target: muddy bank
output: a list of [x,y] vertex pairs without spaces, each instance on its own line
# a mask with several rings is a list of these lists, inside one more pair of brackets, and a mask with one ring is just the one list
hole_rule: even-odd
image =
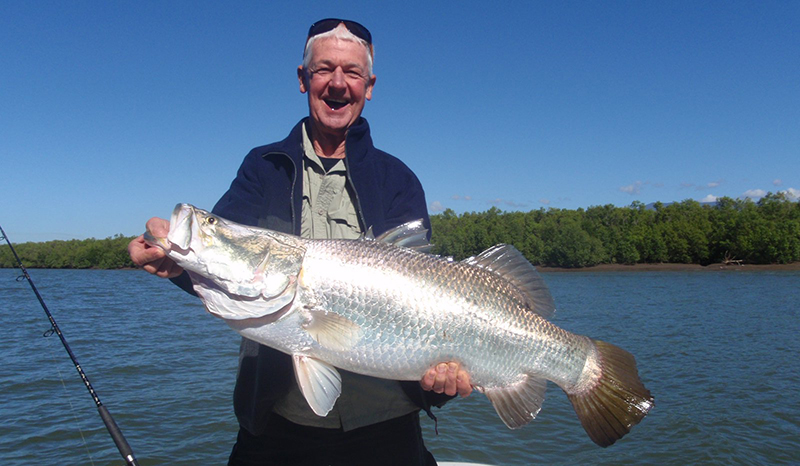
[[729,271],[733,272],[742,271],[800,271],[800,262],[788,264],[756,264],[728,265],[720,263],[703,266],[695,264],[678,264],[670,263],[626,265],[618,264],[603,264],[591,267],[579,268],[567,268],[536,266],[537,270],[541,272],[630,272],[653,271]]

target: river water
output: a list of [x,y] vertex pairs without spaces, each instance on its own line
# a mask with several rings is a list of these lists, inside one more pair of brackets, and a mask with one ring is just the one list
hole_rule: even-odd
[[[551,384],[541,413],[530,425],[515,431],[506,429],[483,394],[452,401],[437,413],[439,435],[426,417],[421,420],[428,447],[440,461],[474,461],[501,465],[554,464],[649,464],[672,465],[696,464],[745,465],[792,464],[800,459],[800,272],[747,272],[746,267],[735,271],[544,273],[559,308],[553,321],[565,329],[614,343],[636,355],[642,379],[656,398],[656,407],[628,436],[605,450],[589,441],[562,391]],[[103,403],[111,411],[142,465],[224,465],[237,429],[231,404],[239,337],[221,321],[206,314],[199,302],[170,284],[140,271],[30,270],[31,275]],[[0,465],[118,465],[123,463],[97,413],[95,406],[56,336],[42,337],[50,324],[26,281],[14,281],[20,270],[0,270]]]

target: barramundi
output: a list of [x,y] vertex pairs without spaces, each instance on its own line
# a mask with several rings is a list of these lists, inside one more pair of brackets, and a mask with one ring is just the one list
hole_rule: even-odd
[[397,380],[420,380],[430,367],[442,362],[457,362],[469,373],[472,386],[488,397],[503,422],[512,430],[528,424],[540,411],[548,380],[565,391],[589,437],[600,446],[609,446],[629,432],[654,406],[654,399],[640,380],[633,356],[617,346],[565,331],[546,320],[554,311],[554,302],[541,276],[524,256],[511,245],[498,245],[461,262],[428,253],[427,231],[421,221],[410,222],[375,237],[369,232],[357,240],[328,240],[308,239],[232,222],[187,204],[180,204],[174,209],[167,238],[144,234],[148,244],[162,248],[168,256],[187,271],[206,309],[245,337],[291,355],[299,388],[316,415],[325,416],[332,408],[341,392],[341,378],[336,368],[376,377]]

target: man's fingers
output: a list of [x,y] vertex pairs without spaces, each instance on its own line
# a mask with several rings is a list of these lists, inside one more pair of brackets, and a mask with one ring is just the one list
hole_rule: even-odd
[[146,228],[150,233],[156,237],[166,237],[169,232],[170,224],[168,220],[156,217],[154,217],[146,222]]
[[162,249],[148,246],[145,242],[142,234],[140,236],[131,241],[128,246],[128,252],[133,262],[140,267],[144,267],[148,264],[159,259],[163,259],[166,255]]
[[459,370],[457,378],[457,392],[461,397],[465,397],[470,395],[472,391],[472,387],[470,383],[470,378],[468,373],[463,370]]
[[433,388],[436,375],[436,371],[434,367],[428,370],[428,371],[420,382],[422,386],[423,390],[429,391]]
[[162,278],[173,278],[183,274],[183,269],[179,266],[171,259],[167,257],[163,257],[154,261],[144,265],[142,268],[149,273],[156,275]]
[[433,391],[437,393],[443,393],[444,391],[447,378],[447,371],[448,365],[445,363],[441,363],[436,366],[436,374],[434,384]]
[[420,381],[421,387],[427,391],[431,390],[437,393],[444,393],[448,395],[453,396],[457,394],[463,397],[470,395],[472,391],[469,374],[461,368],[459,364],[454,361],[449,363],[441,363],[429,369]]
[[[165,252],[160,248],[147,245],[142,235],[129,242],[128,251],[132,261],[138,266],[147,272],[163,278],[171,278],[179,276],[184,270],[173,261],[173,260],[167,257]],[[151,219],[150,223],[154,220],[162,220],[162,222],[154,222],[163,226],[163,222],[167,222],[160,219]]]
[[452,363],[447,364],[447,370],[444,388],[444,392],[448,395],[453,396],[457,393],[457,377],[459,365],[454,362],[450,362]]

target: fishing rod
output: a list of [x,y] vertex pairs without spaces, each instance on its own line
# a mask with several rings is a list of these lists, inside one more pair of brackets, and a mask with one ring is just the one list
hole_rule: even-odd
[[18,280],[23,277],[27,280],[46,314],[51,324],[51,329],[46,332],[45,336],[57,334],[96,405],[100,416],[119,451],[128,466],[138,466],[138,462],[135,458],[131,448],[107,408],[103,405],[82,368],[77,360],[54,318],[45,303],[38,290],[1,225],[0,227],[0,240],[4,239],[7,243],[16,260],[17,263],[23,274]]

